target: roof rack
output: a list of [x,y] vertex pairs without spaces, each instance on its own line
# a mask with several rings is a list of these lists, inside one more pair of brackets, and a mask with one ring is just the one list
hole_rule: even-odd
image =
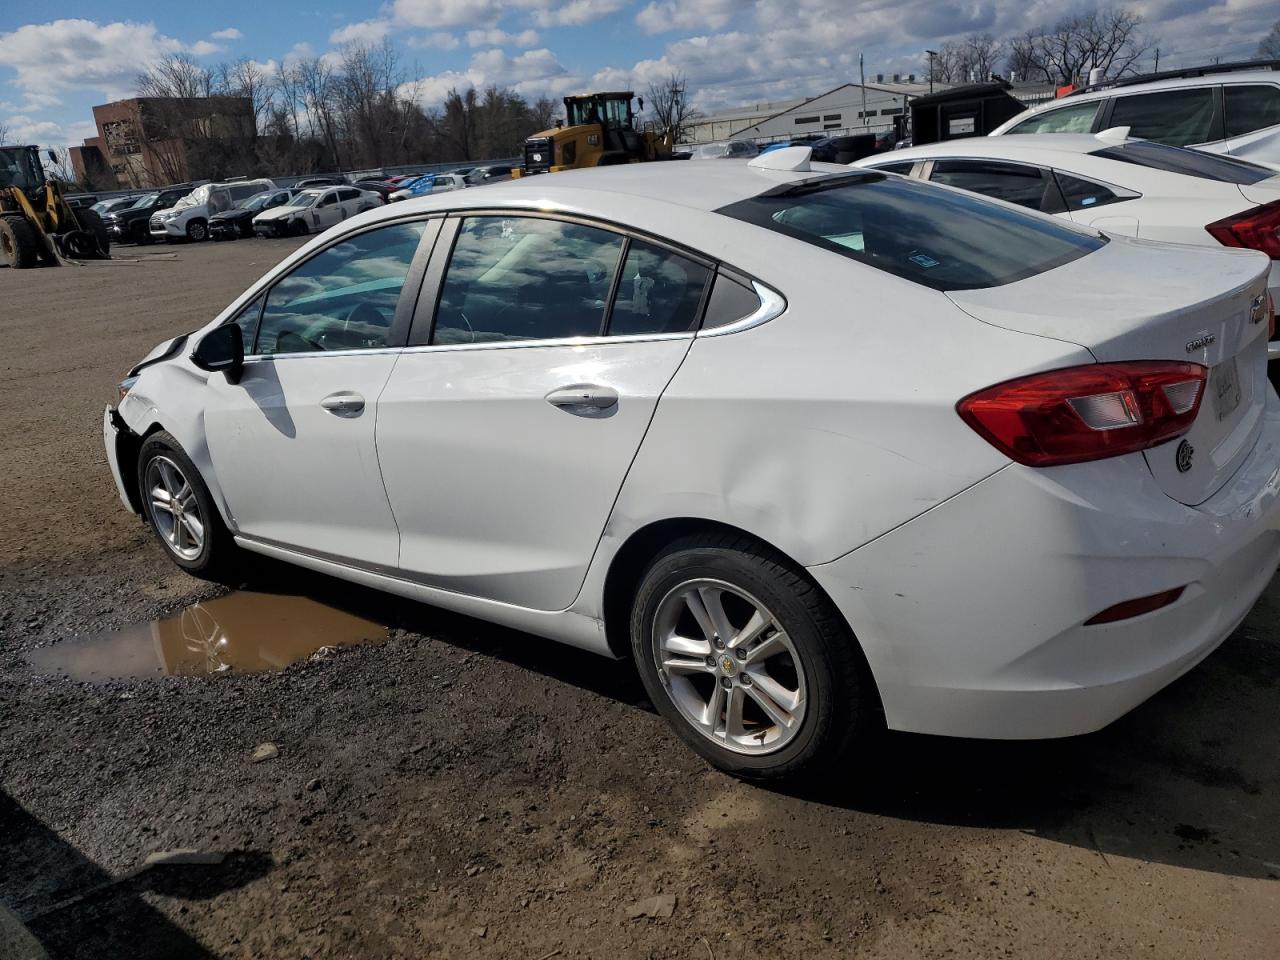
[[1280,59],[1242,61],[1223,64],[1214,64],[1101,81],[1095,84],[1084,86],[1067,94],[1064,98],[1095,91],[1123,87],[1169,79],[1190,78],[1249,70],[1280,70]]

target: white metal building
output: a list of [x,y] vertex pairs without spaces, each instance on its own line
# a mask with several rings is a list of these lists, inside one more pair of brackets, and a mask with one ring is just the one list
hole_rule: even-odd
[[[743,108],[703,117],[692,129],[686,139],[691,143],[743,138],[761,140],[778,139],[813,133],[840,134],[881,131],[894,126],[895,118],[907,116],[909,100],[930,92],[930,83],[910,77],[905,80],[878,80],[864,85],[853,83],[845,84],[813,98],[758,106],[775,108],[771,113],[760,117],[761,110]],[[932,86],[935,91],[945,89],[950,85],[937,83]]]

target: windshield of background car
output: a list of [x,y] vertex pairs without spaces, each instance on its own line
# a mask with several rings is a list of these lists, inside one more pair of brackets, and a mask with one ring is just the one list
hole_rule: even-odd
[[693,154],[693,159],[713,159],[726,157],[729,153],[729,144],[719,143],[714,144],[704,144],[696,148]]
[[299,194],[291,201],[290,206],[298,208],[306,208],[312,206],[324,195],[325,191],[322,189],[313,191],[309,190],[303,192]]
[[1104,246],[1105,238],[974,196],[903,178],[873,173],[848,176],[840,175],[779,188],[718,209],[721,214],[771,230],[940,291],[980,289],[1016,282],[1078,259]]
[[1238,159],[1201,151],[1147,141],[1134,141],[1095,151],[1092,156],[1134,164],[1162,171],[1216,181],[1241,185],[1249,185],[1280,175],[1270,169]]
[[141,196],[129,209],[149,207],[156,203],[159,198],[159,193],[154,193]]
[[260,211],[269,199],[274,195],[274,191],[266,191],[251,196],[240,202],[238,206],[243,209],[255,211]]

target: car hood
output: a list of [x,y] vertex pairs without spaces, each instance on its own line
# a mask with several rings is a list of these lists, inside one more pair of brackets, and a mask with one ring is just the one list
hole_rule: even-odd
[[149,207],[147,208],[130,208],[122,211],[114,212],[103,217],[104,222],[109,223],[113,221],[121,223],[129,222],[141,218],[148,218],[156,209]]
[[308,207],[282,206],[257,214],[254,218],[255,221],[267,221],[285,218],[291,215],[296,214],[308,209]]
[[241,208],[237,208],[213,214],[209,219],[212,220],[225,220],[251,218],[255,215],[254,211]]

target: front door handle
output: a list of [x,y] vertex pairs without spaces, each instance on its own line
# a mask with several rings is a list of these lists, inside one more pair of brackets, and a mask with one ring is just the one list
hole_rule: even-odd
[[365,399],[360,394],[348,391],[335,393],[324,397],[320,402],[321,407],[338,416],[351,417],[359,415],[365,407]]
[[552,405],[570,412],[588,412],[606,410],[616,405],[619,398],[617,392],[610,387],[592,384],[577,384],[551,391],[545,398]]

